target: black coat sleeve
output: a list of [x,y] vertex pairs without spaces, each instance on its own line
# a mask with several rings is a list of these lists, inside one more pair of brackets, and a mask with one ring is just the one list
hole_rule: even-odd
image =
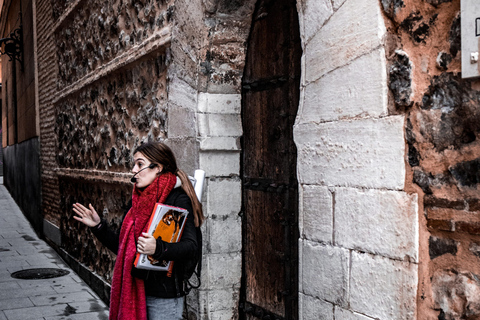
[[131,199],[125,209],[121,224],[118,230],[113,230],[103,218],[98,226],[90,228],[90,229],[97,239],[106,247],[114,253],[117,254],[119,246],[120,229],[126,216],[132,205]]
[[157,245],[155,253],[153,254],[153,258],[157,260],[176,261],[184,261],[190,259],[196,254],[197,246],[196,231],[194,221],[192,204],[190,199],[186,193],[180,188],[178,188],[171,193],[165,202],[165,204],[185,209],[189,212],[187,216],[186,222],[181,239],[178,243],[168,243],[160,239],[157,239]]
[[106,222],[103,218],[98,226],[90,228],[91,231],[102,244],[114,253],[117,254],[119,246],[119,242],[120,230],[116,231],[111,229]]

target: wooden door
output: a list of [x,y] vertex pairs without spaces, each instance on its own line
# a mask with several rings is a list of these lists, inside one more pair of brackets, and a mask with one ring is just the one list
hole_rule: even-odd
[[248,46],[244,78],[242,82],[242,117],[244,134],[242,143],[243,215],[243,272],[240,311],[241,319],[298,319],[298,191],[296,173],[296,149],[293,139],[293,126],[297,112],[299,99],[301,47],[297,12],[295,0],[259,0],[256,7]]

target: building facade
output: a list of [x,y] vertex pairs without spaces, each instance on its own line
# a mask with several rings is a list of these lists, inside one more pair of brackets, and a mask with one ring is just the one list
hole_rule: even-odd
[[141,142],[151,140],[165,141],[175,151],[181,168],[190,173],[201,167],[207,175],[203,199],[205,213],[202,286],[189,296],[189,319],[474,319],[480,317],[480,275],[479,164],[479,81],[461,79],[460,0],[315,0],[281,1],[173,0],[151,1],[7,0],[3,3],[0,25],[5,38],[21,24],[23,32],[23,61],[13,63],[2,54],[2,119],[5,184],[38,231],[48,239],[83,278],[107,300],[115,257],[71,217],[73,202],[92,203],[112,225],[118,226],[131,192],[131,153]]

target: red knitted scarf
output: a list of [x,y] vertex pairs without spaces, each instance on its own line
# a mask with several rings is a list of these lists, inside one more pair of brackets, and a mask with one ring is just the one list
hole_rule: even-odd
[[132,197],[132,207],[127,214],[123,222],[120,234],[118,251],[112,281],[110,303],[110,320],[147,320],[145,291],[143,280],[132,277],[131,273],[136,253],[136,241],[142,232],[146,232],[148,222],[154,208],[156,202],[164,203],[168,195],[174,187],[176,182],[176,176],[171,173],[163,173],[144,189],[140,190],[134,186]]

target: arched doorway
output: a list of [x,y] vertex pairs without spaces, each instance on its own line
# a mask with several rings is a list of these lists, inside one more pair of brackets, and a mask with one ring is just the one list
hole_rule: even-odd
[[296,149],[293,139],[293,127],[298,108],[301,68],[300,62],[302,53],[300,39],[296,0],[259,0],[256,6],[248,45],[244,77],[242,83],[242,119],[244,136],[242,142],[243,222],[243,265],[240,315],[240,319],[298,319],[298,192],[296,172]]

